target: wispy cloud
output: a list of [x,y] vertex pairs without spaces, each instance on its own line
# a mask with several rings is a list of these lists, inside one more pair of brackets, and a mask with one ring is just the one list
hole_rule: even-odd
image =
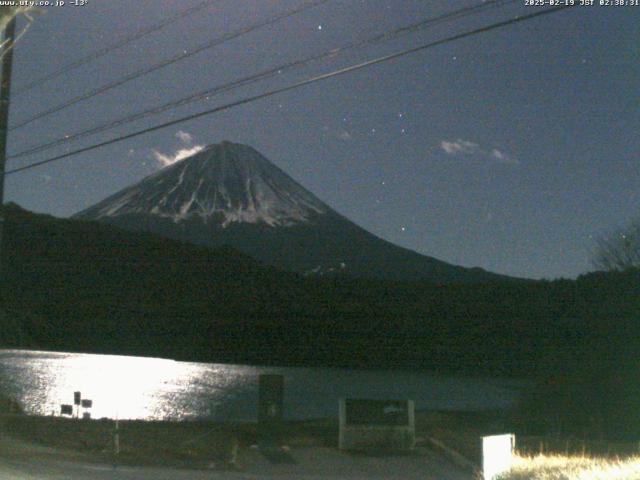
[[187,132],[180,130],[175,135],[182,143],[187,144],[191,144],[193,141],[193,136]]
[[479,144],[469,141],[461,139],[458,139],[454,141],[447,141],[445,140],[441,141],[440,146],[443,151],[449,155],[469,155],[480,152]]
[[512,165],[518,165],[520,162],[516,159],[512,157],[497,149],[493,149],[491,153],[491,156],[497,161],[501,163]]
[[346,130],[342,130],[338,135],[338,136],[341,140],[346,141],[350,140],[353,138],[351,134]]
[[489,150],[482,147],[478,143],[458,138],[455,140],[442,140],[440,143],[440,148],[447,156],[463,156],[474,157],[499,163],[509,165],[519,165],[520,162],[515,158],[498,149],[493,149]]
[[166,154],[154,149],[152,151],[153,157],[159,164],[161,168],[169,166],[199,152],[204,149],[204,145],[193,145],[194,137],[187,132],[180,130],[175,135],[183,145],[182,147],[177,149],[173,154]]

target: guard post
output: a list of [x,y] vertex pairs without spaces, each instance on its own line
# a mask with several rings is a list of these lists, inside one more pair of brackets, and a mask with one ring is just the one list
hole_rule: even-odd
[[81,392],[79,391],[75,391],[74,394],[74,403],[76,411],[76,418],[79,418],[80,414],[81,398]]

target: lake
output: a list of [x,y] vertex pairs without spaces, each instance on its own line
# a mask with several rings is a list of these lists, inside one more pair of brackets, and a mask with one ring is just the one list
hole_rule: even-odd
[[328,368],[263,367],[176,361],[165,359],[123,356],[16,350],[0,350],[0,391],[18,400],[27,413],[37,415],[60,414],[60,404],[73,404],[73,391],[81,391],[82,397],[94,401],[91,410],[92,418],[149,419],[160,420],[209,419],[223,421],[253,421],[257,418],[258,375],[266,373],[283,374],[285,379],[285,417],[291,419],[337,417],[338,398],[413,399],[417,409],[454,410],[472,411],[509,408],[517,399],[523,383],[516,380],[450,376],[416,372],[376,370],[355,370]]

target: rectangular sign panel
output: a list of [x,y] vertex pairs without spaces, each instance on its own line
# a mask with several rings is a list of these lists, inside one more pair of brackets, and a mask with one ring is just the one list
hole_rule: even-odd
[[378,400],[346,399],[346,425],[373,425],[396,426],[405,426],[409,425],[409,410],[407,401],[391,400],[386,401]]

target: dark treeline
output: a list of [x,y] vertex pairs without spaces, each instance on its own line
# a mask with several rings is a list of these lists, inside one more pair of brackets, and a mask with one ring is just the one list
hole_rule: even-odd
[[[94,223],[66,220],[29,213],[16,206],[7,206],[0,316],[4,328],[0,340],[7,346],[94,352],[151,355],[202,361],[424,369],[446,372],[522,376],[537,379],[542,400],[563,395],[568,405],[596,389],[621,388],[626,396],[635,394],[628,386],[640,369],[640,271],[587,274],[575,280],[539,281],[508,281],[482,284],[438,285],[427,283],[399,283],[338,277],[311,278],[263,266],[230,248],[213,250]],[[542,412],[543,400],[538,401],[538,413]],[[582,422],[591,422],[587,411]]]

